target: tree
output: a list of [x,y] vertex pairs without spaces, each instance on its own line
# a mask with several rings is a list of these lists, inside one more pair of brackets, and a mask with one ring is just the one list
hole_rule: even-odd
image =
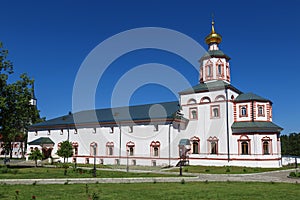
[[63,141],[61,144],[61,145],[57,152],[57,156],[58,154],[59,156],[64,158],[64,165],[63,165],[65,169],[64,171],[64,175],[68,174],[67,173],[68,164],[65,163],[65,159],[71,157],[73,154],[73,147],[71,143],[72,142],[67,141]]
[[3,49],[2,43],[0,41],[0,131],[5,150],[12,158],[12,152],[13,148],[11,144],[12,142],[17,141],[21,142],[21,144],[27,140],[27,134],[28,126],[41,120],[36,106],[30,104],[30,101],[33,97],[34,93],[33,88],[34,80],[29,78],[25,73],[20,76],[20,80],[13,82],[9,81],[9,77],[13,76],[13,66],[11,61],[7,60],[8,52],[7,50]]
[[283,135],[280,137],[281,143],[281,150],[282,155],[299,156],[300,156],[300,133],[291,133],[287,135]]
[[29,158],[30,160],[34,160],[35,162],[35,167],[37,167],[37,160],[41,160],[43,157],[42,153],[41,152],[38,148],[36,148],[32,150],[31,151],[29,154]]

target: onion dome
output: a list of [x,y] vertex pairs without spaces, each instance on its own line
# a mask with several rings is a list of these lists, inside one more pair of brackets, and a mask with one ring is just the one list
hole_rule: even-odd
[[215,32],[214,25],[214,21],[212,21],[212,28],[211,32],[205,39],[205,41],[208,45],[212,43],[217,43],[217,44],[221,43],[222,39],[222,36],[219,34]]

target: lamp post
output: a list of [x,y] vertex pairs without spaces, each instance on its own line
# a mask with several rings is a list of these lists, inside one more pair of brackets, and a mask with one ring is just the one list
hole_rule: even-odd
[[96,151],[97,145],[95,142],[93,146],[94,154],[94,162],[93,173],[93,177],[96,177]]
[[129,158],[129,149],[127,149],[127,158],[126,171],[129,172],[129,162],[128,164]]
[[182,149],[181,146],[179,150],[180,155],[180,159],[179,168],[180,166],[179,176],[182,176]]

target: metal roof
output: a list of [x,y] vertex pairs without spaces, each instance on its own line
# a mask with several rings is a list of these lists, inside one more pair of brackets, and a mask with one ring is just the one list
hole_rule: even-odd
[[221,90],[227,88],[229,88],[237,92],[237,93],[241,93],[241,91],[236,88],[229,83],[222,80],[216,80],[218,81],[214,81],[205,83],[201,83],[192,87],[193,88],[189,88],[178,93],[181,94],[186,94],[197,93],[210,91]]
[[257,122],[253,121],[255,122],[234,122],[231,128],[232,128],[233,133],[256,133],[275,132],[279,132],[283,130],[284,129],[277,125],[272,122]]
[[223,51],[219,50],[210,50],[208,51],[207,52],[207,53],[201,57],[200,61],[202,61],[202,60],[214,57],[219,58],[225,58],[226,60],[230,60],[230,57],[225,54],[224,53]]
[[30,145],[36,145],[51,144],[56,144],[48,137],[41,137],[37,139],[27,143]]
[[271,101],[260,96],[253,93],[243,93],[239,95],[235,100],[236,102],[247,101],[255,101],[253,100],[259,101],[263,101],[265,102],[269,101],[269,102]]
[[176,113],[179,109],[179,104],[178,100],[173,102],[167,102],[154,104],[150,104],[131,106],[112,108],[101,109],[82,111],[76,113],[63,116],[52,119],[30,126],[28,130],[39,130],[71,128],[75,128],[75,126],[86,127],[107,126],[115,126],[119,123],[126,124],[166,124],[171,123],[172,120],[176,118]]

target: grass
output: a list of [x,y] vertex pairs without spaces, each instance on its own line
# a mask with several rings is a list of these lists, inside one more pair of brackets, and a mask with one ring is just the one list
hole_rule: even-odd
[[14,199],[25,200],[32,199],[32,196],[39,200],[46,200],[59,199],[63,200],[84,199],[98,199],[120,199],[124,200],[129,199],[186,199],[220,199],[224,200],[245,199],[270,199],[274,200],[279,199],[298,199],[300,195],[300,184],[277,183],[229,182],[189,182],[184,184],[180,183],[148,183],[112,184],[81,184],[49,185],[0,185],[0,199],[3,200]]
[[[272,171],[287,169],[289,168],[254,168],[246,167],[226,166],[221,167],[207,166],[183,166],[183,172],[196,173],[216,174],[235,174],[252,173],[256,173]],[[179,168],[172,168],[174,169],[170,169],[170,171],[175,172],[179,172]]]
[[[27,168],[11,169],[3,167],[1,168],[0,169],[0,179],[38,179],[61,178],[91,178],[92,176],[92,171],[88,169],[83,169],[77,168],[77,170],[73,170],[72,168],[69,168],[66,177],[64,174],[64,169],[62,168]],[[172,175],[153,173],[136,173],[116,171],[101,171],[97,170],[97,178],[111,178],[144,177],[173,177],[177,175]]]

